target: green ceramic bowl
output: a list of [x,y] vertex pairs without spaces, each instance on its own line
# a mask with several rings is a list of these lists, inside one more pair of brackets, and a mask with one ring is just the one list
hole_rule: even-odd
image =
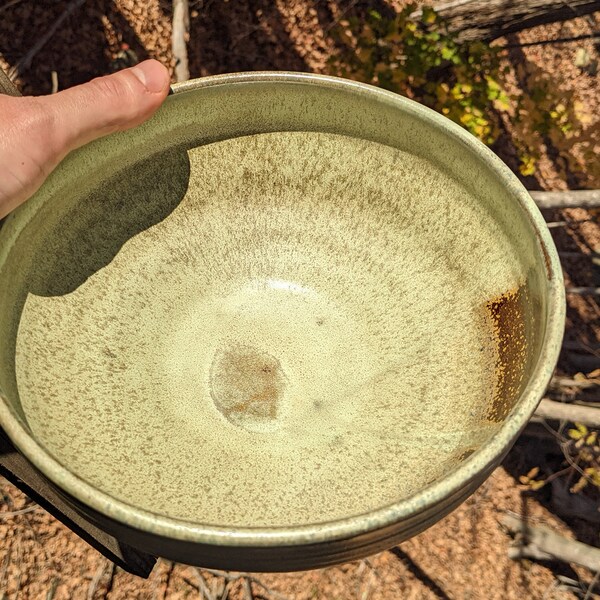
[[258,73],[212,77],[180,85],[153,119],[136,130],[97,141],[70,155],[33,199],[11,216],[0,234],[0,422],[17,447],[76,506],[129,544],[172,559],[207,566],[268,571],[302,569],[353,559],[393,545],[434,523],[472,493],[501,461],[540,400],[557,360],[564,323],[563,283],[557,254],[541,216],[525,189],[496,156],[457,125],[408,99],[358,83],[308,74]]

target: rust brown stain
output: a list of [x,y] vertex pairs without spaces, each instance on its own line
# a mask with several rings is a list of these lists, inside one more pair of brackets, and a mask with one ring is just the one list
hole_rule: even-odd
[[502,422],[507,416],[519,397],[523,380],[528,349],[526,334],[526,320],[525,309],[527,298],[527,291],[526,286],[522,285],[488,301],[485,305],[487,323],[491,330],[496,358],[495,362],[493,382],[494,388],[491,406],[487,410],[486,419],[493,422]]
[[216,407],[231,423],[247,429],[273,422],[278,417],[280,409],[280,400],[285,387],[285,379],[279,361],[269,354],[247,346],[236,346],[223,351],[218,351],[213,360],[210,377],[211,395]]

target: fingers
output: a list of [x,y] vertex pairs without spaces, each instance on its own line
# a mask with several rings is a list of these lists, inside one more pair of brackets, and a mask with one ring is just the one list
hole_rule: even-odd
[[103,135],[138,125],[150,117],[162,103],[168,94],[170,79],[167,69],[157,61],[149,60],[131,68],[49,96],[20,98],[0,96],[0,219],[33,194],[43,182],[52,169],[72,150]]
[[64,154],[98,137],[120,130],[124,130],[140,124],[147,119],[157,110],[168,94],[170,78],[167,69],[156,60],[147,60],[133,67],[108,76],[98,78],[84,84],[41,99],[53,117],[59,152]]

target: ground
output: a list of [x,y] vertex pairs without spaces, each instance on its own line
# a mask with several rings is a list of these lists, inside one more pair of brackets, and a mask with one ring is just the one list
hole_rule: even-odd
[[[531,494],[517,480],[538,457],[530,439],[520,441],[504,463],[473,497],[437,525],[399,547],[356,563],[306,573],[256,576],[270,591],[253,582],[254,597],[301,599],[422,599],[431,598],[474,599],[542,598],[546,600],[583,597],[594,574],[566,565],[513,562],[506,557],[511,538],[500,526],[500,517],[509,510],[590,544],[599,545],[597,527],[582,519],[560,519],[549,493]],[[50,94],[54,70],[61,90],[110,71],[112,62],[125,41],[141,59],[154,56],[172,69],[170,0],[91,0],[71,14],[26,67],[20,62],[70,3],[62,0],[47,4],[25,0],[4,0],[0,5],[0,65],[6,69],[17,67],[16,80],[24,94]],[[31,599],[128,598],[198,598],[199,573],[194,569],[161,560],[148,580],[140,580],[118,569],[38,507],[23,514],[7,514],[31,506],[26,497],[5,481],[0,481],[4,498],[0,508],[0,597]],[[330,32],[342,15],[367,3],[359,0],[191,0],[190,67],[192,77],[243,70],[291,70],[324,72],[335,45]],[[583,124],[581,132],[556,144],[544,139],[535,174],[521,178],[530,189],[600,188],[598,165],[586,164],[581,151],[586,142],[600,140],[600,76],[576,66],[577,52],[584,48],[594,60],[600,59],[597,47],[585,40],[576,43],[537,45],[510,50],[507,60],[513,69],[515,90],[525,91],[532,79],[547,79],[558,93],[580,104]],[[599,211],[571,210],[546,212],[546,220],[559,224],[551,229],[563,261],[568,286],[599,286],[599,271],[590,254],[600,252]],[[600,339],[600,309],[594,296],[569,295],[566,339],[572,344],[561,356],[559,372],[568,376],[598,368],[598,355],[584,358],[574,345],[594,346]],[[584,34],[600,30],[600,14],[529,30],[497,43],[523,43]],[[521,133],[511,127],[493,149],[517,172],[518,165],[512,141]],[[230,598],[244,598],[246,593],[239,579],[230,590]],[[220,578],[203,573],[209,590],[223,582]],[[370,4],[401,6],[402,0],[381,0]],[[572,396],[574,390],[559,393]]]

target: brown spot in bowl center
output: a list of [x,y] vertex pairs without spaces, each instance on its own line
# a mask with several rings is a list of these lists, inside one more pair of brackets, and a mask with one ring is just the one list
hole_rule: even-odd
[[210,393],[216,407],[232,424],[251,431],[265,431],[272,430],[281,412],[281,400],[285,386],[285,378],[279,361],[269,354],[248,346],[241,345],[216,352],[212,364],[210,374]]

